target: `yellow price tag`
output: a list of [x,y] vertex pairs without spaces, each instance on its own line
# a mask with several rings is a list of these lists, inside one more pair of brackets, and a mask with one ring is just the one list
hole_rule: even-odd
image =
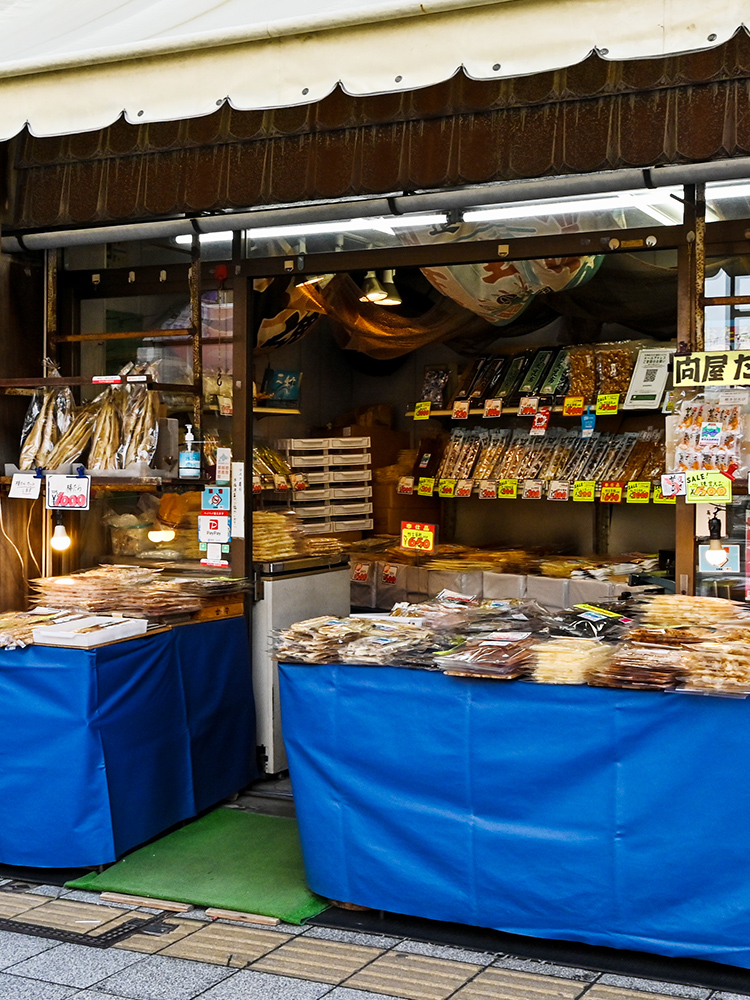
[[455,496],[457,481],[456,479],[442,479],[439,481],[438,492],[438,496],[443,497],[450,498]]
[[503,499],[516,499],[518,494],[518,480],[514,479],[499,479],[497,485],[497,497]]
[[626,486],[626,503],[649,503],[651,488],[651,483],[647,481],[629,481]]
[[596,495],[596,481],[574,481],[572,498],[574,502],[594,502]]
[[410,522],[401,522],[401,548],[426,554],[434,551],[435,543],[436,525]]
[[583,414],[584,410],[585,399],[581,396],[568,396],[564,398],[563,407],[563,416],[579,416]]
[[426,420],[430,417],[431,409],[431,401],[423,401],[415,404],[413,420]]
[[732,501],[732,481],[722,473],[715,471],[691,470],[686,472],[686,491],[685,503],[709,503],[724,504]]
[[600,502],[605,503],[619,503],[622,501],[623,487],[622,483],[616,482],[603,482],[600,495]]
[[609,394],[599,394],[596,401],[595,415],[608,415],[617,414],[619,406],[620,393],[611,393]]
[[435,478],[420,478],[418,485],[417,492],[418,496],[432,496],[435,488]]
[[676,496],[665,497],[663,493],[661,485],[655,485],[652,500],[654,504],[676,504]]

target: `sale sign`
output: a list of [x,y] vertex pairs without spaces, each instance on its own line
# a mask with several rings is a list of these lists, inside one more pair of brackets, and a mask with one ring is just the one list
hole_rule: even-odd
[[596,401],[595,411],[596,415],[612,415],[618,413],[620,393],[609,393],[607,394],[599,394]]
[[501,499],[516,499],[518,494],[518,480],[514,479],[499,479],[497,485],[497,496]]
[[401,522],[401,548],[426,554],[433,552],[435,547],[436,525],[411,522]]
[[46,479],[46,500],[47,508],[53,510],[77,510],[82,511],[89,510],[91,477],[84,476],[48,475]]

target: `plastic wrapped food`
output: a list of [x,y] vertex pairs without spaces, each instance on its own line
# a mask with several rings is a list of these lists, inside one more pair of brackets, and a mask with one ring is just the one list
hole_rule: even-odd
[[62,436],[47,457],[46,464],[49,469],[56,469],[76,461],[88,445],[95,425],[98,408],[99,396],[97,400],[85,407],[79,409],[66,433]]
[[628,391],[638,352],[638,345],[632,342],[619,342],[598,344],[595,353],[598,386],[597,390],[599,394],[619,393],[623,402]]
[[90,470],[104,470],[117,468],[117,453],[120,446],[121,436],[121,408],[117,395],[123,390],[109,388],[99,397],[100,402],[92,433],[92,441],[87,465]]
[[679,673],[683,670],[684,650],[661,645],[651,645],[640,643],[626,643],[618,647],[612,659],[605,665],[590,672],[587,683],[598,686],[644,690],[667,690],[675,687]]
[[[69,429],[75,413],[75,404],[70,390],[66,385],[61,387],[37,391],[32,398],[23,425],[21,437],[21,450],[19,460],[19,469],[28,470],[38,467],[57,467],[49,464],[49,456],[60,439]],[[59,372],[54,368],[50,370],[51,377],[59,377]]]
[[705,642],[686,647],[684,651],[682,681],[686,689],[710,693],[743,694],[750,693],[750,643],[744,642],[723,643],[717,642]]
[[569,361],[570,395],[583,397],[586,405],[594,403],[597,392],[597,373],[594,347],[590,346],[578,346],[570,349],[568,356]]
[[643,624],[657,628],[674,628],[682,626],[705,625],[729,625],[741,621],[750,625],[747,606],[720,598],[680,595],[655,595],[643,606],[642,617]]
[[420,401],[429,401],[434,409],[443,409],[446,403],[450,372],[449,368],[434,366],[429,366],[425,368],[423,384],[420,396]]
[[[158,394],[139,383],[126,384],[121,396],[122,404],[122,439],[117,453],[118,467],[124,469],[135,463],[150,464],[155,454],[158,441]],[[136,372],[154,377],[153,365]]]
[[561,684],[585,684],[590,676],[605,669],[613,655],[612,647],[593,639],[556,638],[544,643],[535,644],[531,648],[534,655],[532,674],[533,680],[540,683]]

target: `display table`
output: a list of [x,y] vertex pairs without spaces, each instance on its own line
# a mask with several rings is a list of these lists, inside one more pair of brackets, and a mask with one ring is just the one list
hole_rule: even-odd
[[246,620],[239,618],[175,627],[169,631],[86,650],[31,646],[23,650],[0,650],[0,863],[36,867],[86,867],[111,862],[128,850],[244,787],[256,776],[254,714]]
[[383,910],[537,936],[718,961],[750,968],[750,704],[740,699],[456,678],[437,673],[382,667],[285,665],[280,668],[284,734],[309,885],[323,896]]

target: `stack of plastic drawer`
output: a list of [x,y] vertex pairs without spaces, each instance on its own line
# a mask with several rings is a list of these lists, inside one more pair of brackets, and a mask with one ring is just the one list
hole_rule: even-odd
[[292,470],[304,474],[308,483],[307,489],[294,495],[294,509],[309,533],[327,534],[337,532],[373,530],[370,437],[285,438],[276,444],[285,455]]

